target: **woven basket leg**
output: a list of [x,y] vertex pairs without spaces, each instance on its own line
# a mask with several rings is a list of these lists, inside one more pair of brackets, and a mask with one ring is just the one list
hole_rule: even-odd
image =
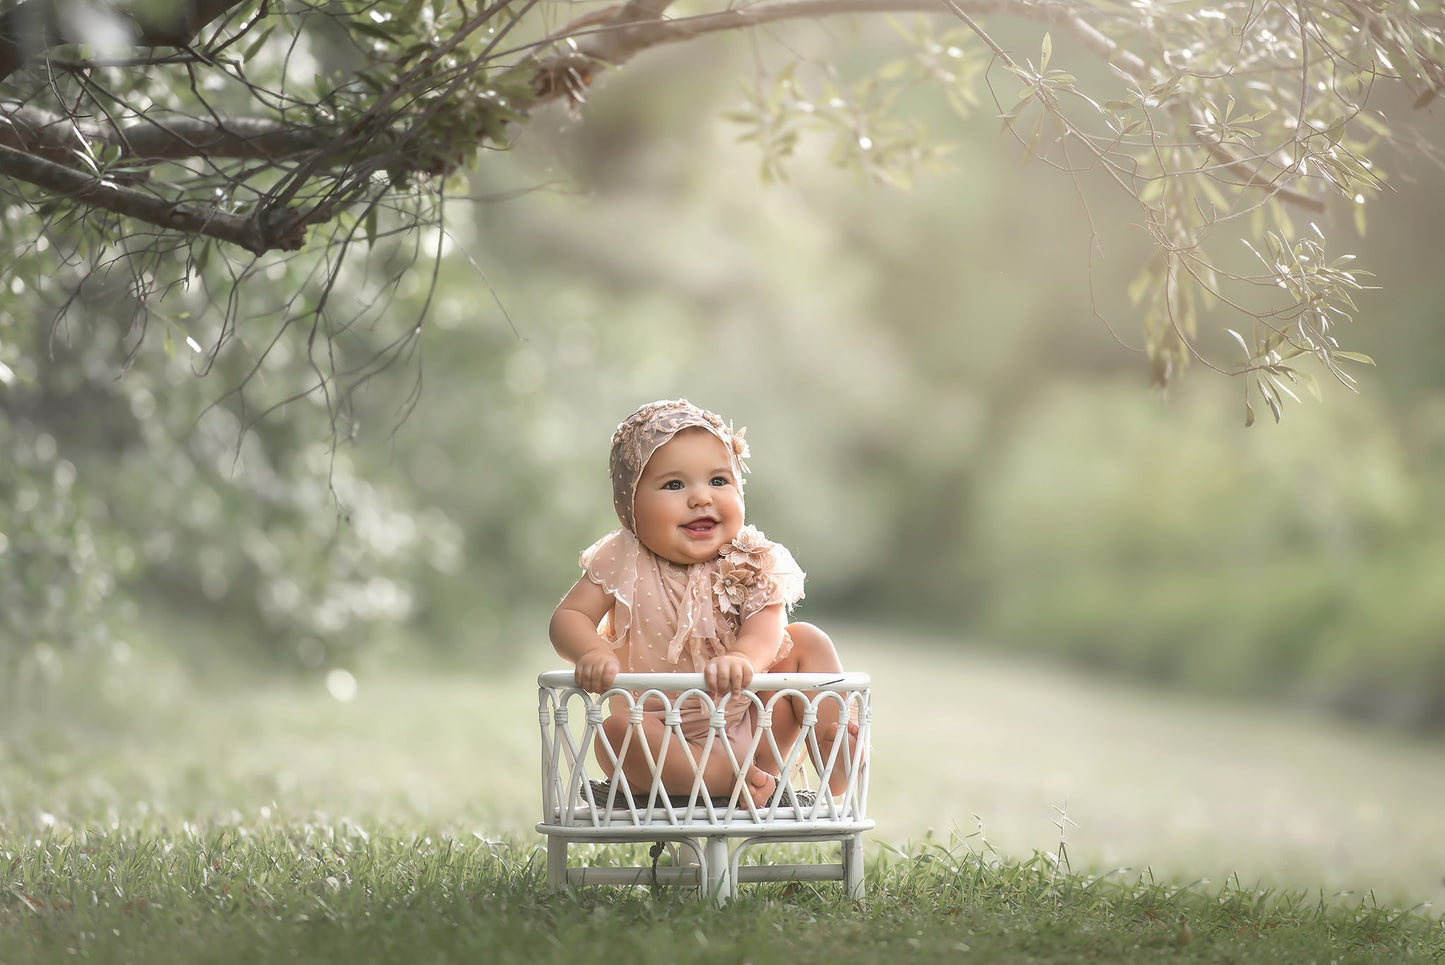
[[559,835],[547,835],[547,881],[549,888],[555,890],[566,885],[567,878],[567,863],[568,841]]
[[864,898],[864,867],[862,833],[855,833],[841,841],[841,862],[843,866],[845,892],[851,899],[860,900]]
[[729,872],[729,854],[726,836],[710,836],[705,839],[701,898],[712,900],[718,906],[725,905],[732,896],[732,885]]

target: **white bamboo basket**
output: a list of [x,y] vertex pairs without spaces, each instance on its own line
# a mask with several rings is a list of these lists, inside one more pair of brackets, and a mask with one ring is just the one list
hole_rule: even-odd
[[[875,826],[867,817],[870,678],[862,673],[758,674],[739,698],[709,696],[701,674],[621,674],[608,692],[596,696],[576,687],[572,669],[538,675],[543,815],[536,829],[546,837],[548,886],[603,884],[696,886],[700,896],[722,904],[736,896],[738,884],[761,881],[841,881],[848,896],[863,897],[862,834]],[[689,792],[665,792],[657,775],[666,754],[686,753],[678,707],[698,702],[707,711],[711,727],[697,760],[715,746],[727,752],[735,778],[730,794],[710,797],[697,774]],[[632,741],[640,741],[643,700],[650,710],[663,707],[666,736],[651,766],[651,786],[630,786],[619,771],[603,795],[590,782],[604,780]],[[659,843],[673,846],[677,860],[671,866],[576,866],[569,863],[569,844]],[[838,842],[838,860],[785,864],[742,861],[744,854],[756,845],[777,842]],[[765,805],[754,804],[743,782],[746,764],[761,747],[783,764],[779,792]],[[733,699],[747,700],[756,710],[757,725],[746,757],[740,762],[722,735],[726,704]],[[789,747],[779,746],[772,733],[772,712],[781,700],[797,700],[803,705],[802,730]],[[619,754],[606,740],[596,741],[610,708],[624,707],[630,723]],[[820,707],[829,719],[852,719],[859,725],[856,740],[845,729],[830,746],[814,733]],[[828,793],[834,775],[847,777],[842,793]],[[598,743],[609,760],[605,770],[596,757]]]

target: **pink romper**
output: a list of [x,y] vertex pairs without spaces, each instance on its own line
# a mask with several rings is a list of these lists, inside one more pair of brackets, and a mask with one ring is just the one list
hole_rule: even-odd
[[[580,559],[584,574],[611,595],[614,604],[599,625],[599,634],[614,645],[624,673],[670,672],[701,673],[709,660],[727,651],[735,643],[742,621],[771,604],[782,603],[788,610],[803,597],[804,574],[787,548],[766,539],[758,529],[747,525],[716,559],[692,565],[675,564],[652,553],[628,529],[615,530],[582,552]],[[726,713],[728,739],[740,752],[751,739],[753,714],[750,700],[729,700]],[[691,743],[701,743],[709,729],[708,712],[700,699],[690,699],[680,707],[683,735]],[[790,652],[792,643],[785,631],[769,664]],[[646,707],[648,713],[662,714],[661,708]]]

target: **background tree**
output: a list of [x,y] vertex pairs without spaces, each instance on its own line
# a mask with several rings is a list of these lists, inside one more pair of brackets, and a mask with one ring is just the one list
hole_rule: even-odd
[[[479,151],[506,147],[511,129],[547,99],[582,102],[593,76],[648,49],[725,32],[840,14],[923,12],[932,16],[900,29],[908,55],[851,82],[827,58],[776,68],[760,63],[751,107],[737,114],[775,172],[805,126],[831,132],[837,157],[884,179],[903,178],[929,154],[917,130],[892,110],[908,87],[937,87],[961,112],[974,109],[982,87],[1029,159],[1041,159],[1080,181],[1104,179],[1133,199],[1151,250],[1129,296],[1141,313],[1151,371],[1162,387],[1200,350],[1197,303],[1221,301],[1239,317],[1229,332],[1243,347],[1243,364],[1209,363],[1223,370],[1251,373],[1250,385],[1278,419],[1282,401],[1312,379],[1293,364],[1305,355],[1348,383],[1335,329],[1352,315],[1362,277],[1309,220],[1333,201],[1363,208],[1386,179],[1371,153],[1392,131],[1370,100],[1380,85],[1399,84],[1423,107],[1445,84],[1440,11],[1345,0],[1306,3],[1034,4],[976,0],[788,0],[668,17],[669,0],[635,0],[590,12],[558,27],[557,4],[441,5],[413,0],[297,4],[203,0],[125,4],[25,0],[0,7],[0,77],[10,89],[0,117],[0,170],[15,186],[6,205],[38,220],[12,261],[12,273],[76,288],[122,261],[143,323],[158,296],[190,278],[231,291],[276,252],[307,250],[318,260],[310,285],[284,313],[310,348],[318,391],[342,391],[403,351],[415,328],[370,358],[341,368],[324,345],[353,320],[329,319],[325,306],[352,246],[385,232],[442,224],[447,176],[474,164]],[[1043,24],[1037,55],[1011,52],[983,24],[985,17]],[[237,305],[207,345],[214,355],[245,322]],[[1244,237],[1254,260],[1241,260],[1226,239]],[[60,261],[71,272],[42,271]]]

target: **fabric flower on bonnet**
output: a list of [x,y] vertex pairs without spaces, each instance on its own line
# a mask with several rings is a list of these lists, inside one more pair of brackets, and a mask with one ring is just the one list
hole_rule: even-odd
[[740,473],[746,474],[749,470],[746,461],[751,456],[749,448],[744,438],[746,427],[732,431],[730,445],[738,466]]

